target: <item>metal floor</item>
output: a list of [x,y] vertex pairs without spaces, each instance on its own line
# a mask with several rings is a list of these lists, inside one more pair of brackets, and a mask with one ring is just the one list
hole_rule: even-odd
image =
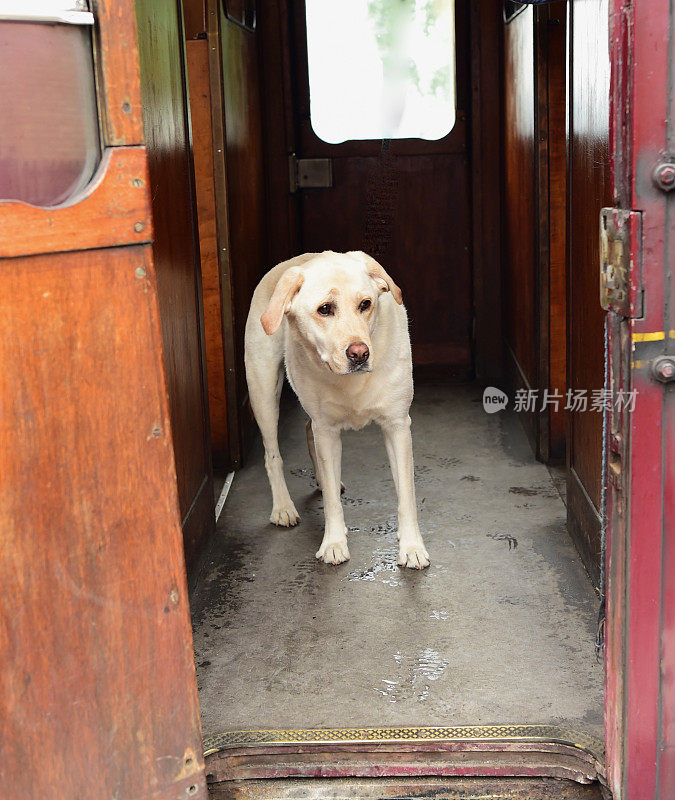
[[245,468],[237,473],[192,597],[194,637],[204,737],[241,729],[530,723],[564,726],[601,740],[602,734],[603,674],[593,650],[598,601],[565,528],[565,507],[546,468],[534,460],[518,419],[508,412],[486,415],[477,386],[441,384],[418,385],[412,411],[417,495],[421,528],[433,563],[423,572],[396,567],[396,500],[381,433],[375,426],[343,435],[344,502],[352,560],[335,568],[314,560],[323,530],[322,500],[315,486],[305,440],[305,414],[293,401],[283,410],[280,441],[290,491],[303,521],[294,529],[275,528],[268,521],[271,504],[260,441]]

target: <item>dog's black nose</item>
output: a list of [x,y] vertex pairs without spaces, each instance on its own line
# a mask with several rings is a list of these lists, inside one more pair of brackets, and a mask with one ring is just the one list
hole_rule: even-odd
[[369,350],[366,344],[362,342],[359,342],[350,344],[346,351],[347,357],[351,363],[357,365],[365,363],[369,357]]

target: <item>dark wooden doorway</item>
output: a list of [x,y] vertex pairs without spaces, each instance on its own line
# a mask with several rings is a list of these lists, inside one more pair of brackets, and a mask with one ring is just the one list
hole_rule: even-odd
[[401,285],[410,319],[414,364],[446,367],[461,375],[472,371],[472,307],[470,125],[469,11],[467,2],[456,2],[456,122],[450,134],[436,141],[413,139],[350,141],[331,145],[314,134],[310,119],[307,34],[304,0],[293,0],[291,17],[294,25],[294,107],[297,157],[331,159],[333,180],[332,187],[299,189],[299,251],[364,250],[379,259]]

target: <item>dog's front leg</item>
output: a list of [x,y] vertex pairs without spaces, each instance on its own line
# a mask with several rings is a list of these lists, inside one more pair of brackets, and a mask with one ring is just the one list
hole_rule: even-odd
[[427,567],[430,562],[418,525],[414,483],[414,471],[410,425],[410,417],[382,425],[387,450],[398,496],[398,532],[399,546],[398,565],[420,569]]
[[324,535],[320,548],[316,554],[316,558],[326,563],[339,564],[350,558],[347,542],[343,510],[340,497],[340,480],[342,447],[339,429],[319,428],[312,424],[314,439],[319,483],[321,487],[324,501],[325,529]]

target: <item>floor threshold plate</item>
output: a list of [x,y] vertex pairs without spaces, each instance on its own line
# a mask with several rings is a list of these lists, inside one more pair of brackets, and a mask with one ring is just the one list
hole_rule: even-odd
[[553,777],[587,784],[602,778],[602,744],[583,733],[557,725],[508,725],[425,727],[390,727],[295,729],[265,729],[227,732],[207,737],[203,742],[209,782],[290,778],[359,778],[417,776]]

